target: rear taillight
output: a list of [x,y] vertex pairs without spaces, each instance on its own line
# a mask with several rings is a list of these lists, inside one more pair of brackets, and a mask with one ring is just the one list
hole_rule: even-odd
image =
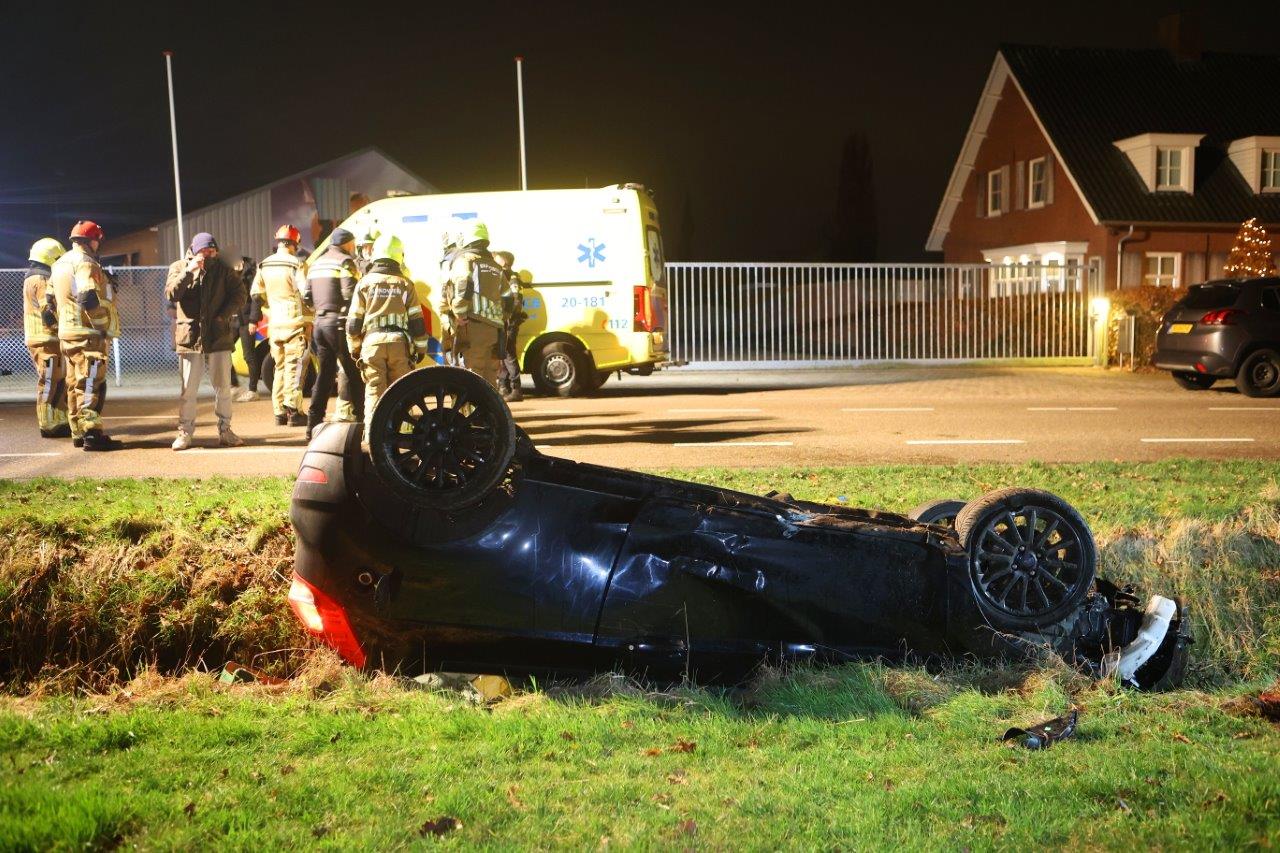
[[1206,325],[1233,325],[1237,322],[1237,318],[1244,313],[1236,309],[1218,309],[1205,314],[1200,320],[1200,323]]
[[366,655],[355,636],[344,609],[335,601],[295,573],[288,595],[290,605],[308,632],[320,638],[339,653],[349,663],[357,667],[363,667],[366,661]]
[[633,330],[637,332],[652,332],[654,325],[654,313],[649,288],[645,285],[638,285],[633,288],[634,318],[634,325]]

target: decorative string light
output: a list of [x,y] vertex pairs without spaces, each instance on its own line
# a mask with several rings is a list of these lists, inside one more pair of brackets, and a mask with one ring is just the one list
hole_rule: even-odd
[[1235,278],[1258,277],[1272,274],[1275,270],[1270,239],[1263,227],[1258,224],[1256,218],[1251,218],[1243,223],[1237,235],[1224,269],[1224,276]]

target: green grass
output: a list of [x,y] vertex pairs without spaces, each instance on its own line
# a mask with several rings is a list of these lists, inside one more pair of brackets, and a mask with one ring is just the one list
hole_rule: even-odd
[[[1276,679],[1280,654],[1280,463],[1176,461],[1134,465],[904,466],[834,469],[691,470],[664,473],[754,492],[779,489],[800,498],[903,511],[929,498],[973,496],[1012,483],[1060,493],[1083,512],[1100,539],[1103,573],[1187,598],[1194,606],[1193,688],[1155,697],[1094,684],[1066,671],[953,670],[938,674],[868,665],[767,674],[745,690],[675,689],[656,695],[610,681],[607,689],[543,686],[487,708],[338,668],[326,654],[309,652],[283,601],[290,558],[287,480],[0,482],[0,677],[9,696],[0,696],[0,850],[88,847],[393,848],[443,841],[458,846],[523,847],[770,848],[1252,847],[1280,838],[1280,729],[1233,711],[1236,696]],[[1040,754],[1003,747],[996,741],[1005,728],[1057,715],[1075,703],[1084,709],[1079,737]],[[217,667],[229,656],[300,674],[285,692],[218,684],[192,667]],[[424,824],[448,816],[463,824],[440,838],[421,835]]]
[[[480,709],[453,698],[354,680],[330,695],[270,697],[249,688],[220,688],[194,678],[159,698],[0,703],[0,849],[103,847],[269,849],[319,844],[338,849],[387,849],[423,843],[423,824],[451,817],[462,823],[443,840],[458,846],[589,849],[607,842],[618,847],[739,849],[1064,847],[1226,849],[1272,844],[1280,831],[1280,735],[1265,721],[1228,714],[1224,698],[1189,692],[1153,697],[1038,676],[1005,690],[982,690],[962,677],[941,684],[922,672],[861,665],[766,679],[748,698],[703,690],[585,699],[538,692]],[[1079,736],[1038,754],[998,743],[1004,729],[1065,711],[1073,699],[1084,706]]]

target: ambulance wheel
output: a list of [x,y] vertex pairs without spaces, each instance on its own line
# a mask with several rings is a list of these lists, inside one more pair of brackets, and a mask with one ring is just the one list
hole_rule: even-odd
[[599,388],[597,373],[589,355],[579,346],[561,341],[546,344],[539,353],[531,372],[532,379],[538,390],[545,395],[564,397],[582,396]]
[[382,481],[397,496],[419,507],[448,511],[464,510],[484,500],[507,476],[516,447],[516,427],[510,412],[496,389],[475,372],[455,367],[433,367],[413,371],[392,384],[377,403],[370,423],[369,444],[373,464]]

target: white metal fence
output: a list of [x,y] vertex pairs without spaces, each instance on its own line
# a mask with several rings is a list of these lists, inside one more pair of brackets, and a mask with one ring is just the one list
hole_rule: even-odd
[[1089,304],[1101,282],[1097,262],[1088,266],[1024,265],[1005,266],[940,264],[668,263],[669,348],[674,361],[693,363],[830,364],[884,361],[946,361],[1007,359],[1084,358],[1091,356]]
[[[1089,302],[1099,286],[1098,265],[1038,266],[750,263],[669,263],[666,267],[669,315],[668,330],[671,359],[690,363],[831,364],[881,361],[1077,358],[1090,356]],[[112,269],[119,283],[117,298],[124,332],[116,344],[115,368],[119,377],[177,368],[172,346],[172,311],[162,293],[166,267],[133,267]],[[0,365],[17,375],[33,372],[23,341],[21,292],[25,269],[0,269]]]

